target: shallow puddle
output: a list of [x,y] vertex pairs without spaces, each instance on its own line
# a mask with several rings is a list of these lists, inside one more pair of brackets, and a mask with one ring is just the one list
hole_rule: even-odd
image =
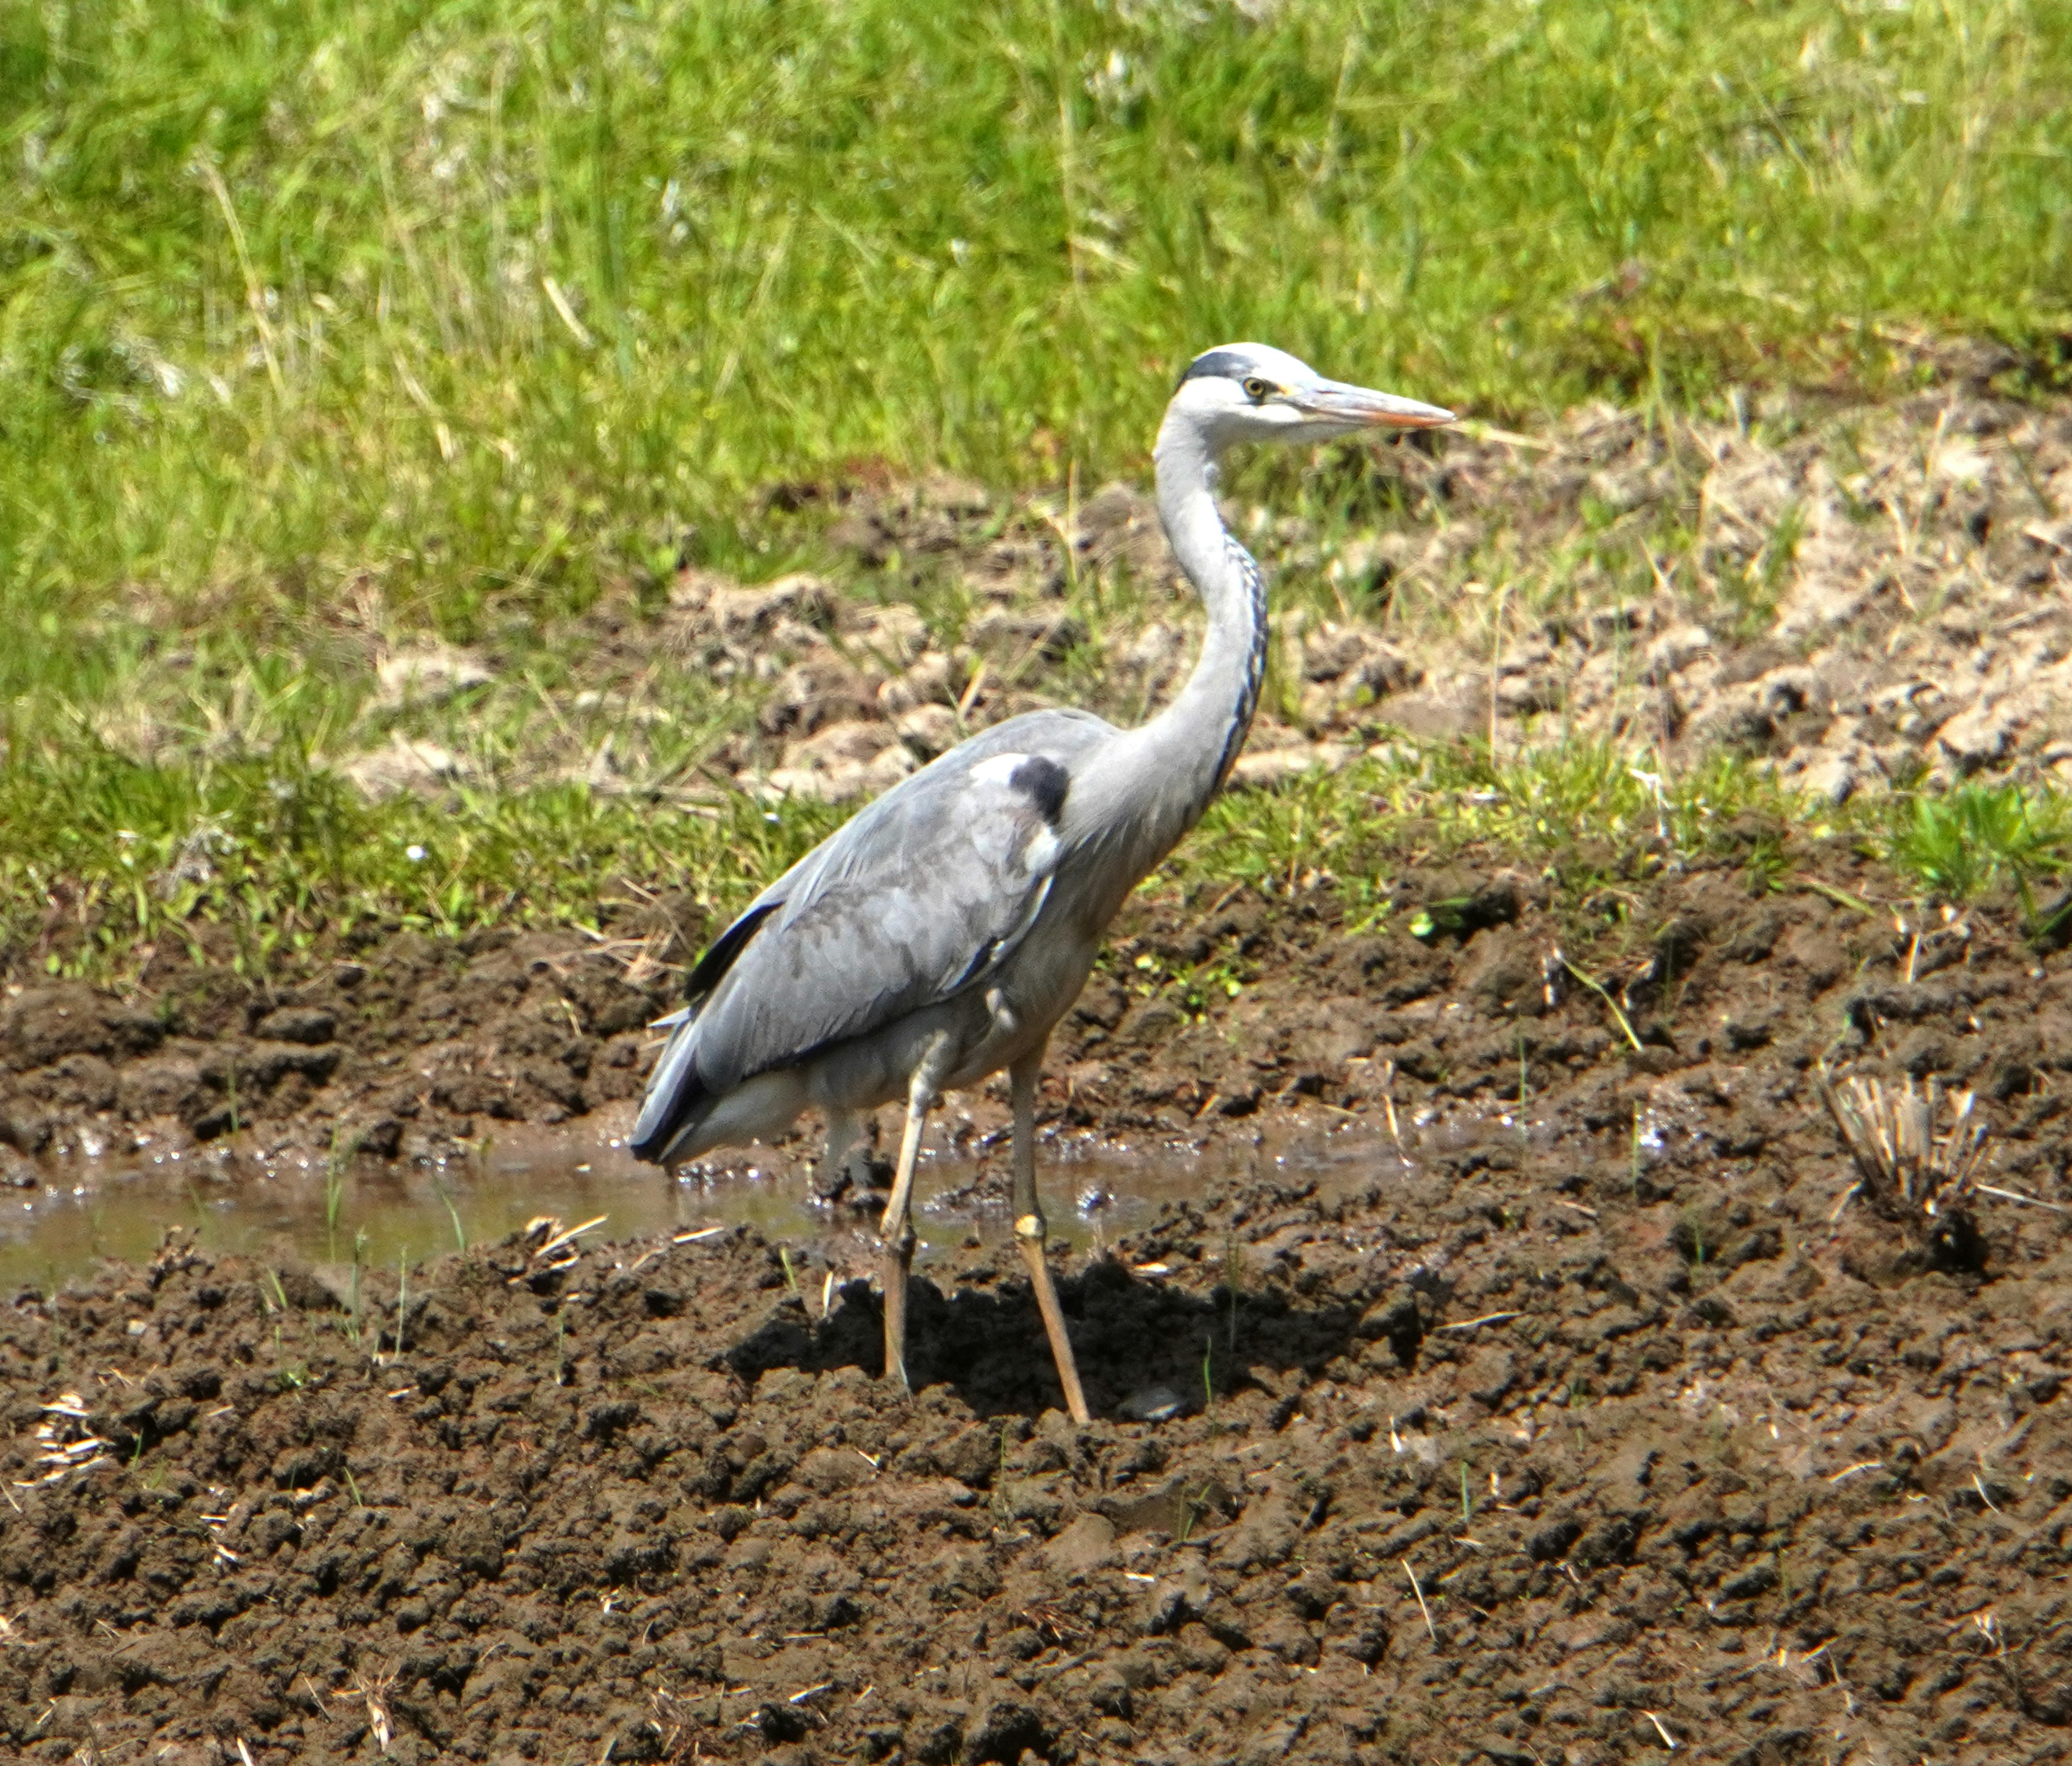
[[[0,1194],[0,1288],[50,1287],[109,1259],[148,1262],[169,1228],[191,1228],[207,1249],[384,1268],[503,1237],[541,1215],[574,1225],[595,1221],[594,1237],[618,1241],[660,1233],[746,1223],[793,1250],[804,1268],[860,1274],[874,1258],[876,1208],[816,1204],[788,1160],[776,1175],[750,1166],[721,1176],[671,1179],[632,1159],[617,1142],[532,1130],[494,1140],[479,1156],[438,1165],[356,1163],[335,1180],[319,1162],[266,1164],[215,1148],[121,1160],[74,1159],[50,1163],[41,1189]],[[1394,1153],[1362,1130],[1248,1146],[1132,1150],[1070,1139],[1046,1145],[1039,1156],[1051,1234],[1079,1250],[1141,1228],[1166,1200],[1195,1196],[1219,1182],[1271,1166],[1352,1184],[1400,1166]],[[919,1267],[975,1233],[989,1243],[1008,1233],[1004,1148],[987,1162],[949,1151],[925,1155],[917,1178]]]

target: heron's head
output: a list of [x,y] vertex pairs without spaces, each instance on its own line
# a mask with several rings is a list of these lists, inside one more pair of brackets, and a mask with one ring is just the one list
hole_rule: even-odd
[[1278,441],[1310,443],[1375,429],[1425,429],[1451,423],[1454,414],[1435,405],[1325,378],[1297,358],[1265,344],[1244,343],[1221,346],[1195,357],[1182,375],[1170,407],[1171,415],[1193,420],[1215,453],[1238,443]]

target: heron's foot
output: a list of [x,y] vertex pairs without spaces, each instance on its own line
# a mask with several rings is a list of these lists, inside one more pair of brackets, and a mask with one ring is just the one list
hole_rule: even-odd
[[1015,1237],[1027,1268],[1055,1363],[1069,1415],[1075,1425],[1084,1426],[1091,1421],[1058,1296],[1045,1254],[1046,1227],[1041,1215],[1025,1215],[1015,1221]]
[[861,1148],[847,1159],[837,1161],[822,1160],[816,1167],[809,1181],[809,1196],[815,1204],[831,1207],[839,1203],[850,1208],[881,1212],[894,1178],[892,1163]]
[[884,1247],[881,1266],[884,1295],[885,1378],[901,1393],[911,1391],[906,1361],[907,1304],[911,1262],[916,1241],[911,1232],[899,1243]]

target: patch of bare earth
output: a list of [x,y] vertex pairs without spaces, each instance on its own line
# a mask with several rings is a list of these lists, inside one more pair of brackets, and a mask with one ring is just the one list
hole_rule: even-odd
[[[1234,509],[1235,523],[1282,583],[1274,675],[1237,782],[1264,783],[1398,739],[1493,735],[1501,751],[1583,735],[1614,739],[1659,768],[1725,749],[1770,763],[1788,784],[1823,798],[1981,772],[2056,779],[2072,764],[2063,716],[2072,681],[2072,413],[1940,392],[1898,403],[1803,416],[1779,400],[1753,426],[1581,410],[1534,436],[1458,434],[1325,465],[1388,515],[1339,531],[1259,507]],[[1162,702],[1192,658],[1199,611],[1172,565],[1148,497],[1119,484],[1080,502],[1015,501],[939,478],[891,488],[874,481],[785,487],[774,499],[792,514],[819,521],[841,574],[796,574],[755,587],[687,569],[651,612],[615,597],[553,638],[577,677],[514,751],[478,757],[399,728],[341,761],[364,790],[436,789],[459,776],[579,776],[600,788],[857,797],[884,788],[971,731],[1034,705],[1067,700],[1128,722]],[[384,714],[500,679],[498,657],[396,640],[381,651],[371,712]],[[685,685],[754,706],[754,718],[684,762]]]
[[[2072,1715],[2070,1283],[2062,1213],[1982,1195],[1982,1253],[1948,1266],[1844,1194],[1854,1175],[1815,1093],[1815,1062],[1887,1082],[1931,1072],[1976,1092],[1990,1184],[2067,1206],[2065,960],[2032,949],[2000,909],[1922,924],[1815,893],[1759,895],[1731,868],[1633,877],[1618,886],[1634,937],[1588,941],[1536,879],[1470,867],[1407,875],[1404,899],[1450,905],[1434,937],[1347,930],[1329,899],[1137,911],[1061,1041],[1045,1104],[1050,1123],[1174,1140],[1309,1135],[1316,1176],[1270,1162],[1060,1274],[1096,1424],[1064,1426],[1029,1292],[1009,1257],[972,1245],[919,1288],[911,1399],[878,1382],[879,1304],[867,1282],[796,1291],[775,1249],[748,1230],[579,1250],[541,1233],[340,1293],[311,1271],[209,1258],[176,1241],[154,1261],[0,1307],[0,1734],[23,1760],[1011,1761],[1609,1760],[2041,1761],[2062,1757]],[[7,1138],[115,1136],[146,1071],[214,1097],[212,1059],[245,1072],[255,1137],[383,1109],[406,1150],[495,1114],[586,1108],[634,1086],[644,986],[571,944],[492,941],[469,953],[396,944],[274,994],[168,973],[169,1015],[61,989],[18,995],[5,1011]],[[1256,974],[1237,998],[1143,982],[1212,961]],[[1827,852],[1824,874],[1858,895],[1877,881]]]

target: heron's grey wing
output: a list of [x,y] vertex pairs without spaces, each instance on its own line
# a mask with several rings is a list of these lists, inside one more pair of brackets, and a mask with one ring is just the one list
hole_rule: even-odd
[[[935,797],[987,760],[1005,754],[1046,756],[1070,770],[1076,759],[1120,732],[1099,716],[1073,708],[1050,708],[1017,715],[964,740],[866,805],[856,817],[800,860],[763,891],[700,961],[687,989],[693,1004],[717,982],[719,974],[705,976],[707,965],[720,957],[729,940],[771,904],[802,904],[810,899],[828,880],[880,854],[895,825],[911,820],[918,799]],[[729,952],[719,964],[722,974],[737,953]]]
[[793,1064],[828,1045],[870,1032],[979,982],[1010,954],[1036,920],[1063,853],[1058,834],[1074,759],[1112,731],[1099,718],[1055,711],[1018,718],[960,746],[882,796],[767,889],[707,953],[693,974],[691,1003],[679,1015],[651,1081],[633,1142],[636,1154],[667,1144],[698,1104],[761,1072]]

